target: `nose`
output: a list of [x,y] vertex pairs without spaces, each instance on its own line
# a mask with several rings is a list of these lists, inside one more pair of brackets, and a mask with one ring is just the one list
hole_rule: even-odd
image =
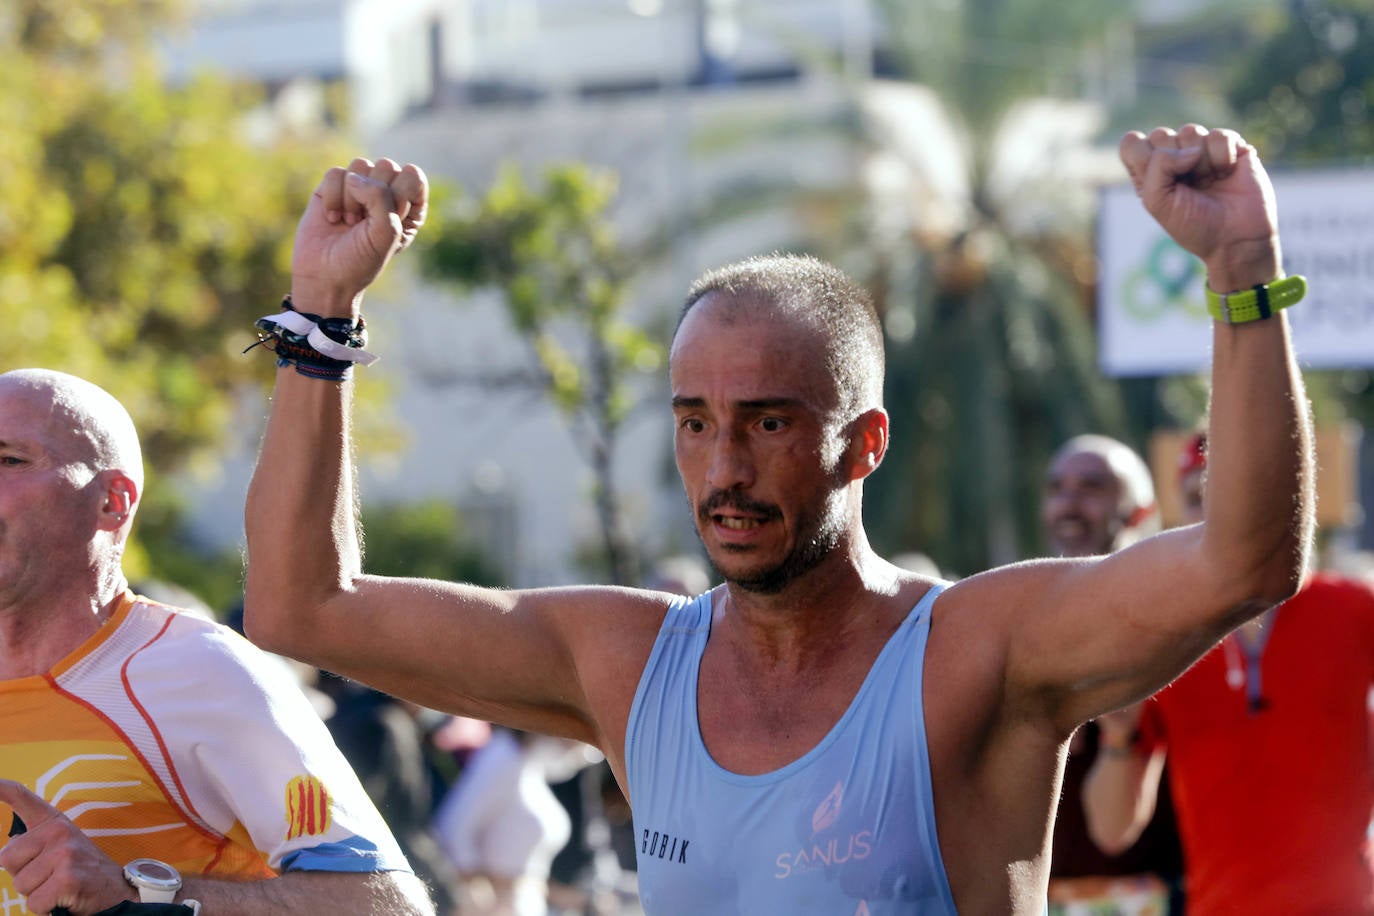
[[1051,489],[1045,494],[1043,502],[1043,515],[1051,520],[1067,514],[1078,514],[1079,504],[1079,495],[1074,488],[1061,485]]
[[754,484],[755,478],[755,464],[745,436],[727,429],[721,429],[712,441],[707,471],[707,483],[712,489],[724,491],[734,489],[746,489]]

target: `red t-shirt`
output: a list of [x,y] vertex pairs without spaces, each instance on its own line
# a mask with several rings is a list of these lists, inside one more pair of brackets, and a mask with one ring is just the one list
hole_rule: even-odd
[[1148,703],[1143,725],[1146,741],[1167,744],[1171,790],[1185,853],[1186,887],[1189,915],[1232,914],[1374,913],[1374,870],[1367,841],[1374,801],[1374,770],[1371,766],[1369,691],[1374,684],[1374,589],[1364,583],[1320,574],[1280,608],[1254,666],[1234,634]]

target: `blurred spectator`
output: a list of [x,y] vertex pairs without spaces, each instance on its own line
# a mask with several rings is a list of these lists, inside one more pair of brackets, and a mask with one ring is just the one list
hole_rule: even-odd
[[575,742],[500,728],[493,730],[489,742],[474,752],[459,778],[441,802],[433,822],[433,833],[462,882],[460,913],[487,916],[540,916],[548,912],[548,881],[553,857],[567,842],[571,833],[570,818],[549,787],[549,779],[566,775],[567,769],[584,767],[583,746]]
[[490,740],[493,730],[491,723],[483,720],[460,716],[449,716],[432,732],[431,739],[436,748],[452,756],[459,768],[465,764],[472,754],[483,746]]
[[[1171,910],[1179,912],[1182,854],[1167,789],[1161,796],[1156,815],[1143,825],[1135,841],[1104,853],[1091,840],[1082,808],[1080,786],[1100,752],[1097,724],[1086,723],[1071,739],[1053,840],[1050,894],[1052,912],[1094,907],[1125,909],[1130,901],[1155,899],[1160,906],[1171,896]],[[1082,435],[1069,440],[1054,454],[1047,473],[1041,507],[1041,520],[1049,546],[1058,556],[1081,557],[1113,553],[1158,530],[1158,514],[1150,471],[1141,458],[1124,443],[1102,435]]]
[[[1085,782],[1083,799],[1093,837],[1107,850],[1129,846],[1151,813],[1165,753],[1183,841],[1189,911],[1196,916],[1235,914],[1374,914],[1374,873],[1367,839],[1374,796],[1368,699],[1374,680],[1374,590],[1368,582],[1327,574],[1309,576],[1298,595],[1245,624],[1150,701],[1100,718],[1104,747]],[[1206,438],[1198,434],[1189,440],[1180,458],[1178,479],[1187,524],[1203,519]]]
[[[359,776],[365,790],[383,816],[414,869],[430,888],[440,912],[457,904],[457,879],[429,830],[430,821],[446,784],[434,761],[434,750],[426,720],[426,711],[410,703],[328,673],[320,673],[319,688],[334,702],[335,710],[325,723],[337,744]],[[431,724],[436,728],[443,724],[444,718],[434,713]]]

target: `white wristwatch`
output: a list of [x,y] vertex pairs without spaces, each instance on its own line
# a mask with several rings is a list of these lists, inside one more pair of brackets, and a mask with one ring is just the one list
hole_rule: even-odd
[[[124,866],[123,873],[127,882],[138,890],[140,903],[174,903],[176,895],[182,886],[182,880],[178,870],[166,863],[152,858],[140,858],[131,861]],[[191,909],[194,914],[200,914],[200,905],[198,901],[188,899],[183,901],[183,905]]]

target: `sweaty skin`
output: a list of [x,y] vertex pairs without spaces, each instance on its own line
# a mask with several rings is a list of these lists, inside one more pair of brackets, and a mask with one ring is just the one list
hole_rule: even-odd
[[[1205,524],[1151,537],[1108,557],[1024,562],[961,580],[936,600],[924,671],[925,712],[940,850],[960,913],[1043,913],[1050,831],[1067,739],[1082,722],[1157,691],[1237,624],[1294,593],[1311,533],[1310,428],[1283,314],[1267,321],[1214,328],[1211,425],[1213,479]],[[705,547],[724,577],[697,687],[701,737],[721,767],[756,774],[786,765],[812,747],[843,714],[881,648],[933,581],[898,569],[873,553],[861,523],[862,482],[881,464],[888,442],[888,415],[876,401],[846,406],[818,360],[826,331],[782,304],[735,301],[726,291],[698,301],[679,327],[670,362],[677,464]],[[361,573],[350,448],[350,383],[324,383],[279,369],[270,419],[248,501],[247,625],[255,641],[433,708],[586,741],[601,748],[625,791],[624,737],[634,691],[672,596],[604,587],[495,591],[463,584],[375,577]],[[1234,133],[1192,127],[1125,136],[1121,156],[1148,210],[1180,244],[1203,260],[1214,290],[1243,289],[1278,277],[1280,257],[1272,190],[1255,152]],[[416,167],[360,160],[326,174],[299,227],[293,264],[293,298],[300,308],[328,316],[356,316],[364,289],[422,224],[428,188]]]

